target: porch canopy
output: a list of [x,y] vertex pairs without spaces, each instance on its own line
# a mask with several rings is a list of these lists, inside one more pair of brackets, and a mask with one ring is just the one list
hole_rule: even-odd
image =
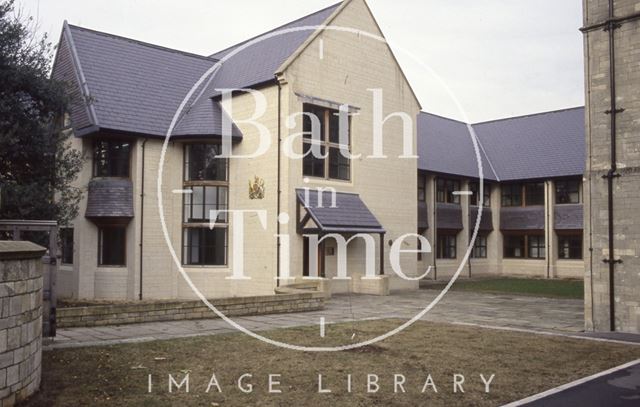
[[337,192],[329,190],[303,189],[296,189],[297,207],[296,213],[297,233],[305,235],[316,235],[339,234],[343,235],[364,234],[378,234],[380,243],[380,274],[384,275],[384,238],[386,231],[358,194]]

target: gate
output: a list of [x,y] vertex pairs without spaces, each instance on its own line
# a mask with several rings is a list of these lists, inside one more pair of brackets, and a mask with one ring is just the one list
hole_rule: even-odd
[[56,281],[60,254],[58,248],[58,227],[57,222],[53,221],[17,220],[0,220],[0,231],[9,232],[12,236],[12,240],[24,240],[24,232],[33,232],[48,233],[47,242],[35,242],[48,246],[48,251],[42,259],[44,264],[43,269],[43,337],[55,337],[56,333]]

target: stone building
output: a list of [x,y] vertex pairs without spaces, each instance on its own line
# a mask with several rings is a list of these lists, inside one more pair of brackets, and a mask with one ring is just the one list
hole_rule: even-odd
[[584,0],[584,37],[586,65],[586,133],[587,147],[585,219],[587,266],[585,277],[586,295],[585,317],[587,329],[601,331],[640,332],[640,201],[640,0]]
[[[431,266],[429,278],[448,279],[462,264],[464,275],[519,275],[546,278],[582,278],[584,266],[582,240],[582,177],[584,170],[584,110],[579,108],[471,125],[420,112],[421,107],[364,0],[348,0],[271,31],[260,41],[250,40],[209,56],[200,56],[65,24],[52,76],[68,82],[75,97],[69,116],[75,147],[83,151],[88,163],[76,184],[86,190],[79,217],[63,231],[63,262],[57,282],[62,296],[113,299],[154,298],[192,298],[195,294],[180,272],[180,268],[206,298],[273,294],[279,284],[288,284],[318,272],[327,291],[376,294],[418,289],[418,281],[403,279],[394,273],[390,253],[398,243],[403,250],[422,250],[426,253],[403,253],[399,262],[405,275],[415,278]],[[337,280],[341,255],[334,236],[320,243],[318,262],[311,261],[312,237],[330,234],[348,239],[359,233],[372,238],[351,241],[346,254],[349,280]],[[262,154],[252,159],[222,159],[223,134],[230,137],[233,155],[250,155],[260,149],[262,130],[271,134]],[[229,216],[218,216],[212,229],[211,210],[267,211],[264,220],[254,211],[241,223]],[[470,131],[477,133],[485,181],[482,195]],[[258,96],[246,91],[225,95],[220,89],[259,89],[265,105],[261,117],[254,118]],[[480,206],[483,217],[471,260],[464,260]],[[283,152],[290,147],[298,154],[311,152],[315,147],[328,157],[292,158]],[[319,25],[357,29],[361,33],[301,28]],[[230,279],[240,263],[250,281]],[[246,233],[241,251],[232,235],[241,227]],[[189,90],[213,67],[215,76],[198,84],[188,98]],[[432,250],[419,246],[416,232],[428,238]],[[376,88],[382,91],[383,110],[375,109]],[[318,198],[330,188],[336,191],[322,206]],[[377,279],[364,278],[368,264],[374,267]],[[157,192],[161,162],[162,166],[161,208]],[[175,125],[164,151],[164,140],[173,121]],[[376,137],[382,141],[383,152],[378,155]],[[186,108],[173,120],[184,98]],[[309,137],[319,125],[319,138]],[[345,148],[354,158],[338,154]],[[276,280],[290,274],[291,281]]]

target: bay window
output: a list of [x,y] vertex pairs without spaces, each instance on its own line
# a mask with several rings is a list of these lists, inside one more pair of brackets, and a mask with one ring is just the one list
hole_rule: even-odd
[[228,160],[221,156],[221,146],[217,144],[190,144],[185,146],[184,188],[185,192],[183,200],[183,251],[182,256],[184,265],[211,266],[223,266],[227,264],[228,230],[228,217],[226,213],[215,212],[228,210]]
[[130,167],[130,159],[131,143],[127,141],[117,140],[97,140],[94,145],[94,177],[110,177],[125,178],[129,177]]

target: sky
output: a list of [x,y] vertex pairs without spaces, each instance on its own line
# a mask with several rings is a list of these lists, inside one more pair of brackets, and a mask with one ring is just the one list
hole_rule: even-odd
[[[582,24],[582,0],[367,0],[371,9],[417,95],[425,111],[472,123],[584,105],[583,40],[579,28]],[[23,12],[37,18],[41,32],[47,32],[53,42],[58,42],[64,19],[72,24],[198,54],[207,55],[333,4],[337,0],[90,0],[16,0]]]

